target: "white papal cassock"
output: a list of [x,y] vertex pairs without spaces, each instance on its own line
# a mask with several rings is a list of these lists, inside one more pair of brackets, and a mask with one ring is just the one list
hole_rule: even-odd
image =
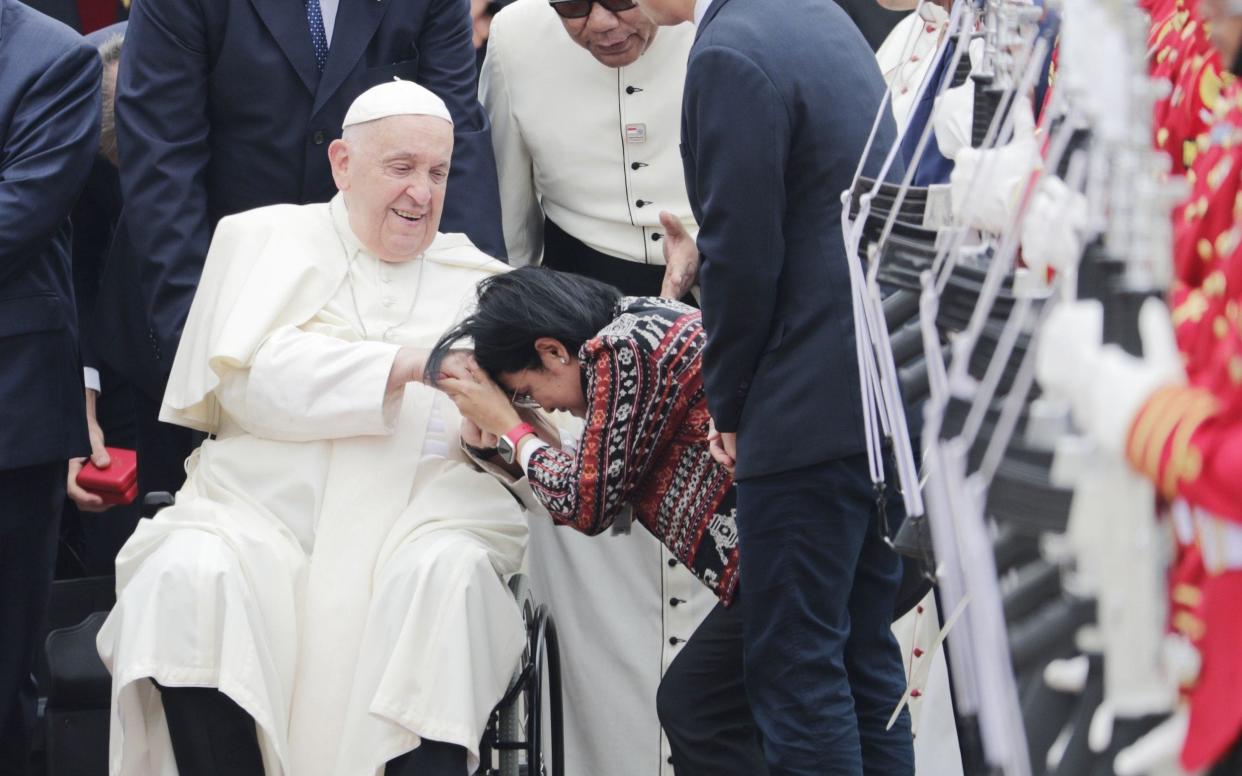
[[478,280],[504,269],[459,235],[439,235],[420,260],[387,265],[365,251],[350,229],[341,195],[329,205],[275,206],[225,218],[216,231],[166,392],[160,419],[215,433],[187,463],[188,479],[174,506],[141,523],[116,560],[118,602],[99,635],[98,648],[113,676],[111,774],[176,774],[158,691],[151,683],[218,687],[256,719],[268,775],[371,776],[424,737],[467,747],[473,770],[484,725],[518,661],[524,638],[521,616],[501,578],[521,564],[527,529],[519,506],[499,482],[467,465],[457,446],[457,410],[444,396],[418,383],[386,395],[387,376],[399,345],[429,346],[461,314]]

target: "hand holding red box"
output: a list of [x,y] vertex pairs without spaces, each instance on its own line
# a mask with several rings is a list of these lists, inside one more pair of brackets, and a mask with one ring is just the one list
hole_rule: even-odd
[[76,478],[76,482],[80,487],[93,493],[103,499],[104,503],[111,505],[127,504],[133,502],[137,496],[137,456],[134,450],[120,448],[106,447],[112,463],[105,468],[98,468],[88,459]]

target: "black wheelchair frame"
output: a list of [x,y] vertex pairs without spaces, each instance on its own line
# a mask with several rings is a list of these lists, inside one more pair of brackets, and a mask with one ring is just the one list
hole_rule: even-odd
[[[555,623],[545,604],[536,606],[526,577],[519,573],[510,578],[509,587],[522,610],[527,639],[520,667],[511,679],[509,688],[494,710],[480,748],[481,766],[474,776],[564,776],[563,707],[559,646]],[[551,753],[545,758],[544,700],[546,668],[548,699],[547,707]]]

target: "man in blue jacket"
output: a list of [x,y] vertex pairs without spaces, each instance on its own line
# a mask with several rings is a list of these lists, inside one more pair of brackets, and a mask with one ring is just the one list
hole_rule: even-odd
[[192,0],[173,2],[137,0],[132,6],[118,81],[116,114],[124,208],[97,304],[96,343],[100,357],[138,387],[137,409],[140,489],[175,491],[184,479],[183,463],[196,441],[190,431],[156,423],[158,407],[216,221],[227,215],[270,204],[325,202],[336,193],[325,154],[354,98],[369,87],[396,78],[415,81],[443,98],[454,118],[455,148],[442,230],[465,233],[487,254],[504,257],[495,168],[487,118],[477,101],[475,61],[468,4],[459,0]]
[[[772,776],[791,774],[912,774],[914,756],[907,717],[886,731],[886,723],[904,691],[902,660],[890,627],[901,563],[883,542],[881,506],[868,473],[849,277],[841,224],[841,192],[850,186],[881,104],[884,85],[874,56],[858,29],[833,0],[639,0],[644,9],[661,25],[695,21],[698,35],[690,54],[683,98],[681,155],[691,204],[701,229],[697,236],[703,318],[708,337],[704,358],[705,391],[717,432],[717,458],[736,468],[741,556],[744,660],[747,693]],[[875,176],[896,135],[887,110],[864,170]],[[670,230],[666,243],[669,253],[693,253],[695,242]],[[889,524],[900,522],[900,498],[888,493]],[[679,772],[696,773],[695,764],[678,764]]]
[[68,459],[89,452],[70,265],[70,227],[67,217],[90,171],[99,141],[99,89],[101,66],[97,51],[69,28],[14,0],[0,0],[0,183],[0,665],[0,770],[7,774],[26,774],[37,696],[31,675],[37,640],[48,603]]

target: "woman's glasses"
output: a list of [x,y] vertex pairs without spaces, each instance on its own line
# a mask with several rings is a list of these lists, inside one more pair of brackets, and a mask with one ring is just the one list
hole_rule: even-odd
[[598,3],[613,14],[629,10],[637,6],[635,0],[549,0],[551,7],[563,18],[574,19],[587,17],[590,13],[592,4]]
[[511,404],[519,409],[536,410],[541,409],[541,405],[536,401],[527,393],[519,393],[515,390],[511,396]]

